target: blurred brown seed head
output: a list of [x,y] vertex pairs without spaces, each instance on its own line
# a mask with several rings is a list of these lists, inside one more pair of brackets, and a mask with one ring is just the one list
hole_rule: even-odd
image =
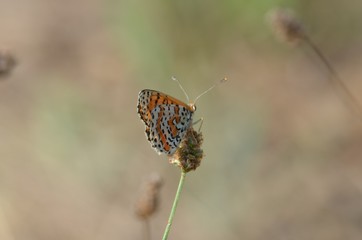
[[145,179],[142,185],[140,190],[140,194],[137,201],[135,205],[135,211],[136,215],[142,219],[147,219],[155,213],[158,207],[159,203],[159,195],[160,189],[162,185],[162,179],[160,175],[156,173],[152,173],[147,179]]
[[15,66],[16,65],[16,61],[14,57],[10,52],[10,51],[2,49],[1,51],[0,49],[0,77],[4,77],[8,75]]
[[184,172],[188,172],[192,170],[196,170],[196,169],[200,164],[203,157],[203,150],[201,149],[201,145],[203,141],[202,132],[196,132],[193,128],[189,128],[184,139],[174,154],[169,159],[170,163],[174,164],[180,167]]
[[294,12],[289,9],[272,9],[267,14],[267,20],[270,24],[274,32],[279,39],[288,43],[297,44],[306,37],[304,28],[302,24],[295,16]]

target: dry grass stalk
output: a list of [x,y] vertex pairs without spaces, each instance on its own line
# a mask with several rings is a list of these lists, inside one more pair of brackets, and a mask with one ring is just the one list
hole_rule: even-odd
[[325,66],[329,73],[330,77],[328,78],[335,89],[338,95],[345,104],[355,113],[356,113],[360,120],[362,120],[362,107],[359,102],[339,76],[323,53],[311,39],[306,32],[304,27],[300,20],[296,18],[296,17],[293,11],[289,9],[274,9],[269,11],[267,15],[267,19],[271,25],[273,30],[276,34],[277,38],[287,43],[294,44],[304,43],[311,48],[316,55]]

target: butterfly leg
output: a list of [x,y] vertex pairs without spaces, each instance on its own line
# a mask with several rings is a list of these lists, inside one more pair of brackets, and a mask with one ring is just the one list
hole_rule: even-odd
[[201,130],[201,128],[203,124],[203,118],[198,119],[197,121],[193,122],[192,126],[193,125],[195,125],[199,123],[200,121],[200,125],[198,131],[199,133]]

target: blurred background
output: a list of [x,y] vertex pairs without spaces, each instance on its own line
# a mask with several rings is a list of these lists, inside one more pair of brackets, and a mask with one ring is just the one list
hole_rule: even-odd
[[155,171],[163,177],[159,210],[151,219],[152,239],[160,239],[165,227],[179,179],[179,169],[169,164],[166,156],[156,154],[145,138],[143,125],[136,113],[138,91],[147,88],[159,90],[185,101],[185,97],[171,76],[178,78],[192,99],[226,75],[229,80],[198,100],[196,119],[203,117],[204,159],[199,169],[188,174],[169,239],[362,239],[362,123],[341,100],[329,83],[325,67],[310,49],[304,45],[292,46],[277,41],[266,21],[266,12],[276,7],[292,8],[304,24],[310,36],[325,54],[356,98],[362,103],[362,2],[357,0],[273,1],[230,0],[218,1],[76,0],[72,1],[26,0],[0,0],[0,50],[6,50],[14,56],[16,64],[10,73],[0,79],[0,240],[95,239],[144,239],[142,222],[134,215],[134,205],[143,179]]

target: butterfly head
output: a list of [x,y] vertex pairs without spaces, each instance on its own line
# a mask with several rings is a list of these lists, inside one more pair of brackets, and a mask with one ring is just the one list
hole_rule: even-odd
[[193,113],[194,112],[196,111],[196,105],[193,103],[189,103],[188,105]]

